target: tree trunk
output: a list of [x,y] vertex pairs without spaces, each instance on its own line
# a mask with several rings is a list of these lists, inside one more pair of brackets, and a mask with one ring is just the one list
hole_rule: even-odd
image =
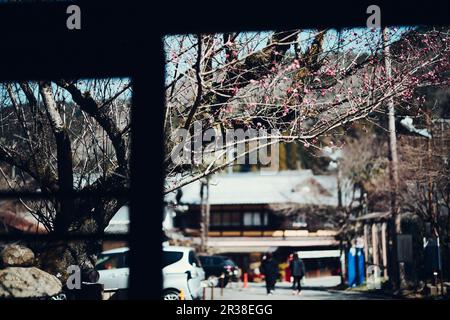
[[75,265],[80,267],[82,274],[86,274],[89,271],[95,268],[96,261],[98,253],[102,251],[102,240],[80,240],[78,241],[59,241],[46,244],[38,256],[38,266],[45,271],[58,277],[65,286],[69,274],[67,272],[68,266]]
[[92,198],[80,202],[76,202],[76,212],[86,213],[78,216],[71,222],[70,229],[67,235],[68,239],[46,243],[35,250],[38,254],[38,263],[40,268],[56,276],[60,275],[60,279],[64,284],[68,278],[67,269],[70,265],[77,265],[83,274],[95,268],[97,256],[102,250],[102,240],[94,237],[92,239],[70,240],[70,234],[88,236],[102,233],[114,215],[126,202],[127,200],[111,198],[106,199],[102,198]]

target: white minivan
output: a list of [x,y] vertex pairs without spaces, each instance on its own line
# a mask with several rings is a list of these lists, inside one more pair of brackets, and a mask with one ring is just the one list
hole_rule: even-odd
[[[165,246],[163,249],[162,263],[163,283],[163,298],[166,300],[176,300],[180,299],[180,293],[184,292],[184,298],[188,300],[195,299],[201,299],[203,294],[202,281],[204,280],[205,274],[200,262],[195,253],[194,249],[188,247],[174,246]],[[98,282],[104,285],[104,290],[119,290],[128,288],[129,269],[128,260],[129,248],[125,247],[116,249],[105,251],[100,254],[97,261],[96,268],[100,276]]]
[[103,284],[105,290],[111,290],[126,289],[128,288],[129,270],[128,258],[129,252],[129,247],[123,247],[102,252],[97,258],[96,269],[99,273],[99,278],[98,283]]
[[163,247],[163,296],[165,300],[175,300],[179,299],[179,294],[182,288],[186,299],[201,299],[203,292],[202,282],[205,278],[205,273],[199,260],[195,253],[194,249],[188,247],[174,246]]

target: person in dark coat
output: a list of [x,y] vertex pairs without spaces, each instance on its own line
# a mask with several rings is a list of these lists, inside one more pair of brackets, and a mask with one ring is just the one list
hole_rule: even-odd
[[295,253],[291,262],[290,263],[290,267],[291,273],[293,277],[293,285],[292,289],[294,294],[300,294],[301,290],[301,281],[305,274],[305,267],[303,262],[299,257],[297,253]]
[[275,289],[275,284],[279,274],[278,266],[276,262],[274,260],[271,253],[267,253],[261,264],[261,271],[264,275],[265,277],[267,294],[269,295],[273,294],[273,293]]

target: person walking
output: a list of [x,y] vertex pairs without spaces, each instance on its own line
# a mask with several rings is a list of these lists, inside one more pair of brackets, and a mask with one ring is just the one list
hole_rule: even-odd
[[297,253],[295,253],[294,252],[292,261],[290,263],[290,268],[291,274],[293,277],[293,284],[292,288],[293,290],[293,294],[300,294],[302,288],[301,287],[301,281],[305,274],[305,267],[303,262],[299,257]]
[[263,259],[261,266],[261,271],[264,275],[265,277],[267,294],[270,295],[274,294],[276,279],[277,279],[279,274],[278,267],[277,263],[274,260],[271,253],[267,253]]

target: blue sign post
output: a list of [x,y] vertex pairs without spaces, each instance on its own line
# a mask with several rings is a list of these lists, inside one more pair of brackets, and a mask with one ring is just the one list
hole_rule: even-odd
[[348,271],[348,286],[351,287],[357,286],[356,285],[356,250],[355,248],[351,248],[348,253],[348,257],[347,261],[348,261],[347,265]]
[[365,261],[364,252],[362,248],[357,248],[357,263],[358,277],[357,281],[358,285],[361,285],[365,283]]
[[348,274],[348,287],[354,287],[363,284],[365,281],[365,260],[364,253],[362,248],[356,248],[354,247],[349,250],[347,257],[348,265],[347,264]]

